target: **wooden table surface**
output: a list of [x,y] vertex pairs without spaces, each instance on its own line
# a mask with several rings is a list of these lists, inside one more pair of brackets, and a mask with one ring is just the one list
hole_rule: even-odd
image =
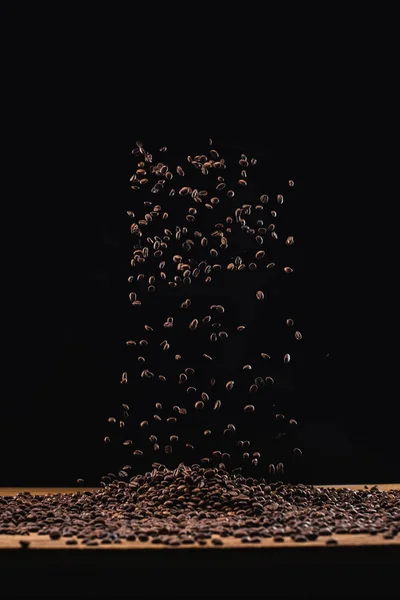
[[[381,535],[332,535],[340,542],[336,545],[325,545],[328,537],[322,536],[314,542],[296,543],[287,538],[280,544],[264,538],[260,544],[243,544],[235,538],[224,538],[224,546],[214,546],[209,542],[203,547],[197,545],[173,547],[137,542],[124,541],[120,544],[89,546],[66,546],[65,539],[51,540],[46,536],[31,534],[27,536],[0,535],[0,596],[32,598],[79,597],[106,597],[114,600],[118,597],[202,597],[248,597],[308,599],[332,598],[375,598],[395,598],[399,589],[400,555],[400,539],[385,540]],[[7,496],[26,491],[39,495],[83,491],[89,488],[0,488],[0,495]],[[400,484],[378,484],[382,491],[399,490]],[[319,486],[320,487],[343,487],[353,489],[364,489],[363,485]],[[30,542],[29,550],[21,549],[19,539]]]
[[[232,537],[224,538],[224,544],[222,549],[267,548],[273,548],[280,549],[290,547],[336,547],[325,544],[331,536],[338,540],[338,545],[354,547],[359,546],[384,546],[395,545],[400,546],[400,535],[393,539],[384,539],[382,533],[373,536],[366,534],[334,534],[330,536],[320,536],[317,540],[299,543],[292,541],[289,537],[285,537],[285,542],[275,543],[272,538],[261,539],[261,543],[251,544],[242,544],[240,539]],[[81,543],[81,539],[77,540],[78,544],[74,546],[69,546],[65,543],[68,538],[61,538],[57,540],[52,540],[47,536],[32,533],[28,536],[8,535],[0,535],[0,549],[9,549],[20,548],[20,540],[30,541],[30,549],[38,549],[57,550],[55,549],[108,551],[135,550],[153,550],[160,549],[164,545],[155,545],[150,542],[143,542],[137,541],[131,542],[124,540],[119,544],[101,545],[89,547]],[[45,495],[61,493],[71,493],[79,491],[96,491],[97,488],[14,488],[0,488],[0,496],[12,496],[27,490],[33,495]],[[374,485],[379,485],[381,491],[400,490],[400,484],[367,484],[337,485],[317,486],[323,488],[342,487],[350,489],[364,489],[366,485],[370,488]],[[192,551],[200,548],[221,549],[221,547],[213,545],[208,539],[206,545],[202,547],[198,544],[167,547],[170,550],[180,551],[184,550]]]

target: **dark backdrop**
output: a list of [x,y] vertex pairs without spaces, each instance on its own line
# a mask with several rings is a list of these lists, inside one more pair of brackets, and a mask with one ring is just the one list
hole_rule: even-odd
[[[0,485],[74,485],[77,478],[82,476],[87,484],[96,485],[103,474],[128,462],[102,441],[107,431],[106,419],[121,402],[120,380],[129,307],[127,278],[130,257],[127,210],[133,206],[129,178],[133,171],[131,151],[137,138],[151,148],[167,144],[186,154],[186,146],[205,145],[209,134],[228,151],[245,151],[265,162],[267,178],[292,177],[295,181],[295,201],[290,211],[293,222],[299,273],[292,302],[302,325],[304,354],[295,373],[295,417],[299,422],[297,443],[304,451],[304,461],[290,477],[312,483],[388,482],[399,480],[397,430],[398,409],[388,383],[385,349],[374,336],[380,320],[371,298],[379,285],[375,265],[365,269],[356,238],[366,244],[367,231],[350,229],[346,217],[356,200],[349,195],[341,161],[328,140],[320,136],[318,143],[285,135],[277,142],[269,137],[267,124],[244,134],[208,132],[191,136],[181,134],[184,128],[159,134],[138,119],[129,123],[105,108],[101,115],[88,110],[47,114],[19,128],[9,148],[12,184],[7,196],[16,214],[4,223],[7,250],[5,256],[7,283],[3,292],[7,302],[2,387],[2,462]],[[263,419],[256,420],[260,435]]]

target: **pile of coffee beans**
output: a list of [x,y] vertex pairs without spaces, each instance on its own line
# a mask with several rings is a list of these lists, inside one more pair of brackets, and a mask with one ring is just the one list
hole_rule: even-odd
[[259,543],[264,538],[272,538],[277,543],[290,539],[298,543],[323,537],[331,543],[336,543],[335,534],[380,533],[387,539],[394,538],[400,530],[400,491],[382,492],[377,486],[357,491],[344,488],[321,488],[301,484],[293,485],[230,474],[223,469],[181,465],[172,471],[156,462],[151,472],[134,476],[125,482],[111,476],[105,487],[95,492],[33,496],[27,493],[20,493],[13,497],[0,498],[0,534],[25,535],[32,533],[47,535],[52,539],[66,538],[66,544],[82,543],[89,546],[119,543],[124,540],[176,546],[185,544],[224,545],[226,538],[234,538],[239,543]]

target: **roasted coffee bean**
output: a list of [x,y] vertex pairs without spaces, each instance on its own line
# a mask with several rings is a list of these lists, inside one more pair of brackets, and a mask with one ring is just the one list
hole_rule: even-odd
[[189,187],[184,187],[179,190],[179,195],[184,196],[185,196],[192,192],[191,191]]
[[193,331],[197,329],[198,325],[198,321],[197,319],[193,319],[190,323],[189,325],[189,329]]
[[223,539],[214,537],[214,538],[211,539],[211,543],[214,545],[218,545],[220,546],[224,545]]

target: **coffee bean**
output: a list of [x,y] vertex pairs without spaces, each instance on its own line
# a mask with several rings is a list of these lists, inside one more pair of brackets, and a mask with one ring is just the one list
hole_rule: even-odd
[[179,195],[184,196],[189,195],[187,194],[191,193],[191,189],[188,187],[184,187],[179,190]]
[[225,544],[224,543],[222,539],[220,538],[212,538],[211,542],[213,545],[217,545],[221,546]]
[[189,325],[189,329],[193,331],[197,329],[198,325],[198,321],[197,319],[193,319],[190,323]]
[[292,536],[293,541],[298,542],[306,542],[307,540],[306,536],[299,534]]

